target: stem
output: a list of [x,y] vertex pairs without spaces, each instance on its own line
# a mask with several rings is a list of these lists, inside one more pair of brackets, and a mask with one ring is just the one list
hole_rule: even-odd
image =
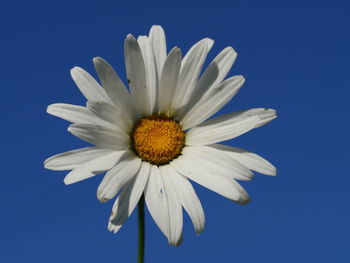
[[138,203],[138,224],[139,228],[138,233],[138,263],[144,263],[144,257],[145,237],[145,223],[144,204],[144,196],[142,195]]

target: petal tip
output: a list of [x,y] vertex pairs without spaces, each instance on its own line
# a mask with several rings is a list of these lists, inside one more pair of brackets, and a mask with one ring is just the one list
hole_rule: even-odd
[[153,25],[150,30],[163,30],[163,27],[160,25]]
[[168,241],[169,245],[178,247],[179,246],[183,243],[183,239],[184,241],[182,234],[179,238],[172,240],[173,239],[168,239]]
[[109,231],[114,233],[115,234],[118,232],[121,227],[121,225],[114,225],[110,220],[108,223],[108,227],[107,227]]
[[96,55],[93,59],[93,63],[96,64],[97,63],[101,63],[103,60],[101,57],[97,56]]
[[69,176],[66,176],[63,181],[65,185],[69,185],[73,183],[73,182],[70,178],[66,178]]
[[274,169],[267,175],[273,176],[277,176],[277,170],[274,166]]
[[134,40],[136,40],[134,36],[132,34],[128,34],[126,38],[127,41]]
[[238,202],[240,205],[245,205],[251,202],[251,198],[250,197],[244,198],[243,197],[239,199]]
[[196,236],[198,236],[202,234],[204,230],[204,225],[202,228],[196,229],[195,228],[195,232]]
[[81,68],[77,66],[73,66],[75,67],[71,68],[70,72],[71,74],[72,75],[73,75],[79,72]]

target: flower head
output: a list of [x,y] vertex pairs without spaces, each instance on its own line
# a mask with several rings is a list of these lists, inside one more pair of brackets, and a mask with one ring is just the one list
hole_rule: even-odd
[[205,221],[203,209],[189,179],[227,198],[242,204],[249,202],[249,196],[236,180],[251,180],[253,175],[252,170],[268,175],[276,175],[276,170],[273,165],[261,157],[248,151],[216,143],[234,138],[267,123],[277,117],[273,109],[258,108],[236,112],[207,120],[224,106],[239,90],[244,82],[243,76],[236,76],[225,79],[237,56],[233,48],[228,47],[218,54],[204,72],[200,74],[204,61],[214,41],[206,37],[194,45],[182,59],[182,51],[176,47],[167,53],[164,30],[159,26],[152,26],[149,36],[139,36],[136,40],[132,35],[128,35],[125,41],[125,60],[129,89],[124,84],[117,74],[106,61],[98,57],[93,60],[101,84],[85,71],[77,66],[71,70],[72,78],[88,101],[86,107],[67,104],[53,104],[48,107],[47,112],[73,123],[68,129],[73,135],[94,145],[90,147],[70,151],[53,156],[45,161],[45,167],[54,170],[71,170],[63,181],[68,185],[105,172],[106,173],[97,191],[97,198],[102,202],[112,199],[117,195],[108,224],[109,231],[117,232],[132,212],[143,194],[149,211],[155,222],[166,236],[170,244],[176,245],[180,243],[182,238],[182,207],[189,214],[197,234],[203,231]]

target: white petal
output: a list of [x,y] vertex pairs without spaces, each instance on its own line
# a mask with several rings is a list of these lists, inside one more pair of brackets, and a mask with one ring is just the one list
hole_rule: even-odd
[[131,153],[126,153],[121,159],[120,163],[107,172],[98,188],[97,193],[97,197],[101,202],[105,202],[111,199],[119,192],[122,187],[133,178],[139,169],[141,164],[141,159],[135,156]]
[[118,129],[118,131],[123,132],[127,132],[127,133],[131,130],[132,126],[132,121],[126,112],[117,108],[110,104],[103,102],[87,102],[87,106],[91,112],[92,112],[97,116],[103,120],[107,122]]
[[113,149],[117,150],[121,149],[125,149],[129,148],[129,144],[130,144],[128,136],[126,133],[118,133],[118,131],[108,127],[104,126],[84,124],[73,124],[68,127],[68,131],[77,137],[90,143],[98,146],[102,148]]
[[273,120],[277,117],[276,112],[274,109],[262,108],[254,108],[243,113],[246,115],[251,115],[258,116],[260,119],[260,121],[255,128],[261,127],[261,126],[265,125]]
[[201,125],[191,129],[186,136],[186,145],[206,145],[234,138],[239,136],[243,134],[256,127],[260,120],[257,116],[244,116],[242,117],[240,112],[223,115],[217,118],[212,119],[201,124]]
[[149,108],[148,101],[147,88],[147,84],[145,66],[142,54],[138,43],[136,39],[132,35],[128,35],[125,41],[124,49],[125,57],[126,70],[130,89],[131,93],[131,98],[136,111],[141,115],[147,115]]
[[110,232],[116,233],[115,234],[119,231],[122,226],[123,225],[115,225],[110,221],[108,219],[108,223],[107,228]]
[[158,79],[156,71],[156,67],[155,63],[154,56],[151,44],[149,40],[146,36],[139,36],[137,41],[141,50],[145,66],[146,78],[147,92],[148,106],[148,110],[147,114],[153,114],[155,110],[156,102],[158,94]]
[[203,146],[190,146],[186,148],[185,153],[192,157],[193,162],[211,172],[230,179],[234,179],[248,181],[252,179],[253,173],[246,167],[237,161],[231,158],[224,152],[215,149],[211,147]]
[[[199,93],[203,93],[207,96],[210,96],[224,79],[231,68],[237,56],[237,54],[232,47],[227,47],[219,53],[211,63],[206,70],[202,75],[198,82],[198,89]],[[217,76],[214,81],[208,81],[211,77],[213,71],[218,72]]]
[[167,194],[165,190],[161,174],[158,167],[152,164],[148,181],[146,185],[145,192],[145,199],[147,207],[153,219],[160,229],[165,236],[169,238],[170,234],[170,227],[169,214],[168,199]]
[[158,101],[159,107],[159,113],[168,114],[170,113],[170,108],[172,99],[173,99],[177,83],[179,73],[181,65],[182,53],[179,48],[173,48],[170,52],[165,62],[161,73],[159,93]]
[[205,38],[193,46],[188,52],[184,58],[182,62],[180,73],[175,94],[172,103],[172,107],[174,110],[174,112],[187,104],[196,86],[198,78],[207,55],[213,43],[213,40]]
[[174,186],[170,178],[171,175],[169,174],[166,166],[160,166],[160,170],[163,181],[163,183],[167,198],[169,211],[169,225],[170,229],[168,238],[168,242],[172,245],[179,245],[182,241],[182,234],[183,220],[182,207]]
[[233,180],[233,184],[235,188],[240,194],[240,200],[239,198],[238,203],[242,205],[246,204],[250,202],[250,197],[248,193],[246,191],[237,181]]
[[266,175],[270,175],[272,176],[276,175],[276,168],[269,162],[265,159],[258,155],[245,150],[229,146],[218,144],[213,144],[208,147],[212,147],[225,153],[233,159],[239,162],[243,165],[250,169]]
[[56,103],[48,106],[47,111],[50,114],[58,117],[73,123],[82,124],[94,124],[101,123],[101,119],[100,121],[88,108],[82,106],[60,103]]
[[[232,66],[237,56],[237,54],[232,47],[228,47],[218,54],[205,71],[201,76],[198,82],[194,92],[191,97],[190,101],[188,102],[186,107],[182,109],[178,116],[180,121],[186,113],[196,104],[200,101],[199,105],[202,104],[209,99],[221,89],[218,89],[220,84],[224,79]],[[191,126],[194,127],[195,125]]]
[[141,167],[137,175],[126,184],[121,193],[115,202],[112,209],[112,213],[109,220],[109,230],[116,233],[128,218],[131,214],[135,208],[144,190],[146,183],[148,179],[150,168],[150,164],[147,162],[142,162]]
[[204,212],[201,203],[192,186],[188,179],[179,174],[169,165],[167,168],[167,172],[169,175],[168,179],[173,186],[182,205],[190,217],[194,227],[196,234],[200,234],[204,230],[205,220]]
[[106,149],[102,149],[95,147],[87,147],[85,148],[77,149],[55,155],[45,160],[44,165],[46,169],[57,170],[71,170],[76,168],[80,165],[104,155],[111,153],[111,150]]
[[126,152],[124,151],[114,151],[112,152],[107,154],[89,161],[76,168],[69,173],[68,174],[65,178],[64,181],[65,184],[70,184],[87,179],[112,168],[119,160],[119,158]]
[[183,152],[183,155],[176,159],[172,161],[171,165],[176,171],[192,180],[201,185],[227,198],[238,202],[240,199],[240,194],[234,186],[233,184],[233,180],[229,178],[218,175],[211,172],[193,162],[192,155],[188,154],[187,156],[185,152]]
[[129,92],[120,78],[114,70],[110,64],[100,57],[95,57],[93,60],[95,68],[101,81],[102,86],[109,97],[113,103],[117,108],[122,109],[126,108],[129,111],[133,109],[130,106],[131,98]]
[[236,76],[226,80],[217,88],[215,93],[205,99],[200,100],[185,116],[181,122],[184,130],[194,127],[213,115],[221,109],[226,103],[230,101],[235,94],[239,91],[244,82],[244,78],[241,76]]
[[96,101],[104,101],[110,103],[111,103],[111,101],[105,91],[91,75],[80,67],[75,67],[71,69],[71,75],[76,84],[82,93],[87,99],[87,100]]
[[163,29],[161,26],[157,25],[158,26],[152,26],[151,30],[150,28],[149,38],[152,45],[154,55],[156,64],[157,66],[157,71],[159,75],[162,70],[163,65],[166,59],[167,51],[165,34]]

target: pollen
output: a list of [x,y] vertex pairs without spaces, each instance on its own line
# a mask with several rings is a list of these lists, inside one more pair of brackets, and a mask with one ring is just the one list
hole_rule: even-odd
[[167,164],[175,158],[180,155],[185,141],[185,133],[178,122],[170,118],[165,117],[163,116],[153,115],[151,116],[139,119],[135,125],[131,136],[133,151],[143,160],[156,165],[162,165]]

